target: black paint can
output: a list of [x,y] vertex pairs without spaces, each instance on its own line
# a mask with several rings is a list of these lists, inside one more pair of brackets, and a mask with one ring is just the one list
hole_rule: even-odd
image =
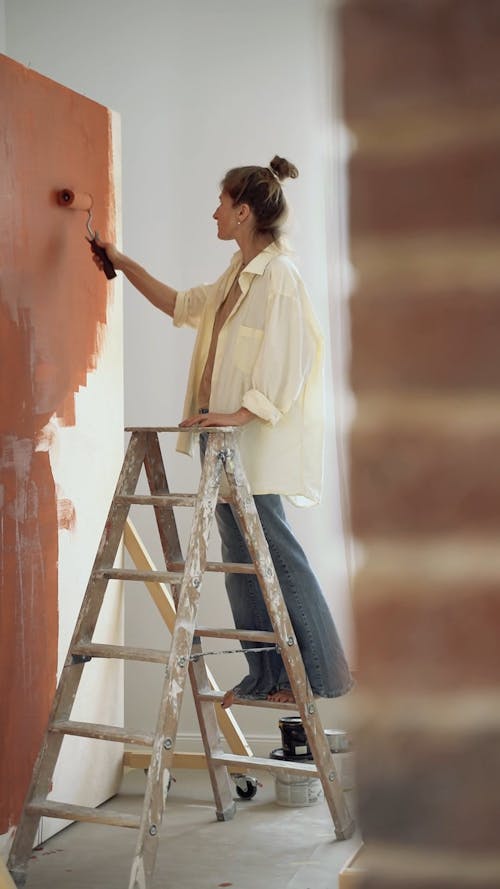
[[310,751],[303,725],[299,716],[291,716],[289,717],[283,717],[279,719],[279,726],[282,738],[282,747],[285,758],[309,755]]

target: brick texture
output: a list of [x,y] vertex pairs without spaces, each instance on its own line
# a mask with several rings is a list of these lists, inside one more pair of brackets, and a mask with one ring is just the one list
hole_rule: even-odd
[[352,590],[358,653],[357,730],[359,813],[365,843],[377,853],[368,862],[359,889],[491,889],[500,887],[500,797],[496,785],[500,767],[500,648],[497,642],[500,619],[500,363],[500,266],[497,258],[500,205],[500,2],[493,0],[346,0],[339,11],[345,119],[353,138],[349,172],[350,253],[356,274],[350,304],[352,389],[356,398],[356,414],[349,437],[352,529],[362,554]]
[[443,291],[437,286],[432,293],[417,293],[413,281],[403,282],[399,294],[359,290],[352,298],[351,320],[352,338],[356,345],[351,367],[351,383],[355,392],[373,392],[389,388],[393,391],[412,392],[434,388],[446,392],[468,392],[474,389],[497,392],[500,388],[500,303],[497,290],[487,286],[481,290],[461,287],[459,282],[453,290]]
[[389,740],[386,728],[369,728],[360,736],[358,769],[359,793],[359,811],[366,843],[381,842],[422,849],[468,852],[486,851],[491,854],[498,850],[498,826],[500,822],[500,794],[491,792],[492,779],[500,773],[500,747],[495,730],[460,733],[456,728],[448,730],[441,726],[439,732],[431,732],[427,727],[392,730]]
[[356,604],[358,655],[358,679],[366,689],[378,694],[389,692],[427,694],[473,690],[478,687],[497,691],[500,672],[500,647],[498,643],[498,628],[500,624],[500,597],[498,591],[498,577],[450,582],[447,591],[442,580],[433,576],[416,576],[408,570],[406,577],[387,578],[374,576],[369,569],[360,573],[355,582],[354,597]]

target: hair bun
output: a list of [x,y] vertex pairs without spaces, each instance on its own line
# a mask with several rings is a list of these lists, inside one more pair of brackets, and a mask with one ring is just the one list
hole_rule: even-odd
[[298,170],[294,165],[284,158],[277,155],[276,154],[269,164],[271,170],[273,171],[280,181],[290,178],[294,179],[298,177]]

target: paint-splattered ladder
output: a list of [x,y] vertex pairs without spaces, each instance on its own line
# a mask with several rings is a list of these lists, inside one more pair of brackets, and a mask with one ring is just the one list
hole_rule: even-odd
[[[23,886],[38,823],[41,816],[138,828],[139,836],[128,889],[151,889],[160,829],[174,752],[182,699],[188,675],[191,682],[219,821],[232,819],[235,809],[228,769],[250,771],[262,768],[320,778],[338,839],[350,838],[355,827],[338,780],[330,748],[320,720],[252,496],[240,461],[236,430],[229,428],[207,428],[208,440],[198,494],[170,494],[157,433],[178,431],[178,427],[133,428],[113,499],[55,697],[44,742],[35,765],[32,782],[7,864],[18,886]],[[223,753],[215,706],[223,697],[210,684],[202,654],[201,637],[217,636],[279,645],[296,704],[239,700],[238,704],[296,710],[300,714],[314,763],[287,762]],[[99,808],[88,808],[47,799],[62,741],[67,734],[152,747],[141,817]],[[113,726],[71,721],[71,712],[85,663],[98,657],[136,660],[167,664],[155,733],[146,733]],[[177,607],[170,652],[91,642],[109,580],[113,578],[142,581],[155,580],[170,583]],[[207,571],[253,572],[258,576],[274,632],[264,632],[195,628],[203,574]],[[166,564],[166,571],[131,570],[113,567],[131,504],[153,505]],[[217,502],[223,500],[233,503],[253,564],[212,563],[207,561],[207,545]],[[194,514],[185,561],[182,557],[173,506],[193,506]],[[134,494],[144,465],[151,495],[145,496]],[[227,480],[229,495],[221,499],[220,488],[223,470]]]

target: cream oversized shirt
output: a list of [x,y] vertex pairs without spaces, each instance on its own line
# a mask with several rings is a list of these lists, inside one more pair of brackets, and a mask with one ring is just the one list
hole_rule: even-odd
[[[238,281],[242,292],[219,334],[213,370],[209,408],[213,412],[231,413],[243,406],[259,417],[241,428],[240,449],[243,463],[253,494],[282,494],[301,506],[319,502],[322,482],[323,446],[323,340],[302,280],[294,264],[274,242],[256,256],[241,272]],[[238,250],[225,273],[213,284],[199,286],[177,294],[173,320],[175,326],[190,325],[198,330],[190,368],[183,417],[193,416],[198,410],[197,396],[208,353],[216,311],[233,283],[242,258]],[[180,432],[177,449],[188,454],[193,453],[193,435],[189,432]]]

